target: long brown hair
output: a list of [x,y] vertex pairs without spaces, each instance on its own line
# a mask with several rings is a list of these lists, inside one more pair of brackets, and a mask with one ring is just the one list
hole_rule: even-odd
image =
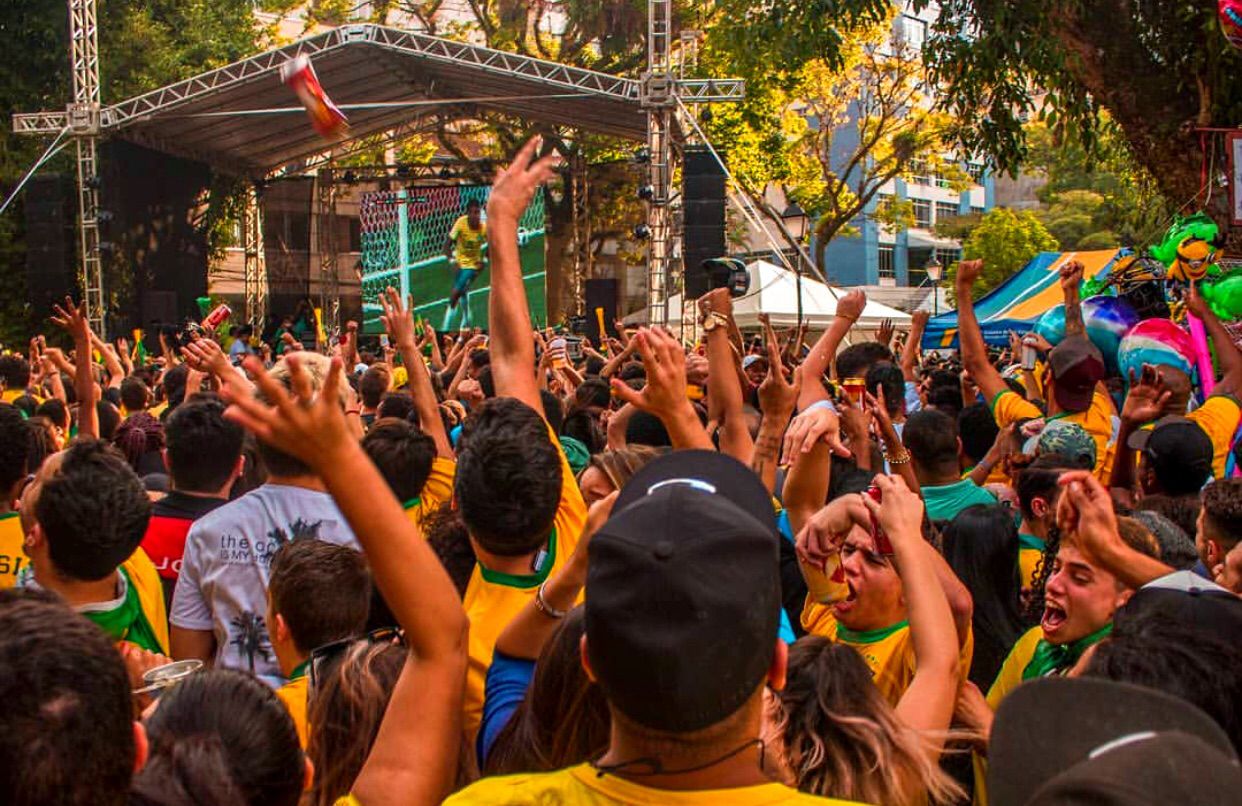
[[492,775],[555,770],[580,763],[601,755],[609,743],[610,719],[606,701],[598,686],[590,681],[581,664],[579,648],[584,629],[584,609],[578,607],[570,612],[543,649],[525,699],[495,739],[484,766],[484,774]]
[[926,802],[949,803],[963,795],[959,787],[939,767],[937,754],[928,751],[920,734],[904,725],[873,683],[870,671],[855,649],[817,636],[805,636],[790,648],[786,687],[769,700],[769,723],[783,750],[783,760],[798,790],[820,796],[896,806]]
[[629,479],[633,475],[646,464],[661,454],[659,450],[643,445],[629,445],[623,448],[605,451],[592,455],[588,467],[594,467],[603,473],[617,490],[621,489]]

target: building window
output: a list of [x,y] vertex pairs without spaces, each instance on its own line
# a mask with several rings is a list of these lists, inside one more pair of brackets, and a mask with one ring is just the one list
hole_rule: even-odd
[[932,224],[932,201],[924,199],[912,199],[916,227],[929,228]]
[[955,217],[959,215],[959,208],[956,204],[945,202],[935,202],[935,217],[937,222]]
[[878,252],[878,276],[881,278],[896,278],[894,246],[889,245],[880,245]]
[[944,267],[948,267],[960,261],[961,257],[961,249],[953,248],[937,248],[935,251],[935,256],[938,262]]
[[935,177],[933,172],[928,164],[925,160],[918,159],[910,161],[910,184],[929,185],[934,184]]
[[978,215],[982,216],[985,212],[984,207],[980,206],[976,206],[972,205],[970,208],[970,213],[973,215]]
[[911,16],[903,15],[899,21],[899,37],[908,47],[918,51],[922,49],[926,36],[927,24],[923,21]]
[[978,162],[969,162],[966,167],[967,172],[976,184],[981,184],[986,170],[986,166]]

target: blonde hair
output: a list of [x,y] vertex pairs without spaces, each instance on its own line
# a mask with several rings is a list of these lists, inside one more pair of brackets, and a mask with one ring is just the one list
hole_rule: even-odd
[[[307,351],[298,351],[284,354],[281,358],[267,373],[270,378],[278,382],[287,390],[292,390],[289,366],[287,362],[288,357],[294,356],[305,373],[309,376],[312,393],[317,394],[322,388],[330,367],[331,359],[318,353]],[[345,406],[347,402],[343,380],[339,390],[341,406]]]
[[820,636],[805,636],[791,647],[786,688],[768,701],[771,727],[783,748],[783,761],[798,790],[820,796],[890,806],[953,802],[963,796],[962,790],[938,765],[939,755],[929,738],[902,724],[893,709],[875,687],[869,670],[854,648],[833,643]]
[[652,447],[640,445],[631,445],[620,449],[604,451],[591,456],[589,463],[578,475],[579,480],[586,469],[593,467],[602,472],[616,490],[620,490],[636,472],[659,455],[660,451]]

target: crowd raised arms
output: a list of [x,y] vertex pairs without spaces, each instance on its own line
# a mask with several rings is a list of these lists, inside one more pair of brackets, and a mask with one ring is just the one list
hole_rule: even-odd
[[[378,297],[385,338],[377,347],[352,322],[331,350],[304,349],[302,307],[264,343],[254,332],[161,334],[159,354],[101,340],[72,298],[47,313],[58,331],[32,337],[28,353],[0,355],[0,701],[0,783],[13,804],[628,804],[1234,802],[1242,788],[1242,482],[1233,473],[1242,355],[1193,286],[1186,300],[1215,343],[1221,376],[1209,398],[1181,368],[1155,363],[1121,379],[1091,340],[1079,297],[1084,268],[1072,260],[1060,271],[1067,332],[1057,344],[1015,333],[1007,352],[987,344],[971,299],[981,261],[961,261],[956,271],[958,350],[921,350],[928,315],[915,313],[908,333],[863,332],[864,292],[845,293],[826,332],[740,332],[725,288],[701,297],[693,343],[661,327],[616,328],[573,360],[551,332],[533,327],[519,260],[517,221],[539,188],[554,178],[559,158],[534,137],[497,176],[484,211],[468,209],[447,245],[463,277],[447,319],[480,270],[491,271],[486,326],[439,333],[393,288]],[[1035,368],[1016,366],[1027,345],[1038,352]]]

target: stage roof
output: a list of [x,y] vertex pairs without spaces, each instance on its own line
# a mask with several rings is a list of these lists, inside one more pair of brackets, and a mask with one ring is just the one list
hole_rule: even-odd
[[[325,150],[326,142],[313,131],[292,92],[279,79],[280,66],[295,55],[309,55],[325,91],[350,119],[350,129],[344,140],[362,138],[406,124],[423,113],[445,109],[444,99],[465,113],[489,109],[548,124],[576,127],[633,140],[645,140],[646,126],[639,81],[379,25],[352,25],[337,28],[100,109],[99,132],[105,136],[116,136],[172,154],[200,160],[222,170],[256,177]],[[737,100],[743,96],[743,82],[733,79],[680,81],[682,98],[687,101]],[[16,133],[61,133],[71,124],[65,111],[14,115]],[[389,105],[350,109],[352,105]]]

